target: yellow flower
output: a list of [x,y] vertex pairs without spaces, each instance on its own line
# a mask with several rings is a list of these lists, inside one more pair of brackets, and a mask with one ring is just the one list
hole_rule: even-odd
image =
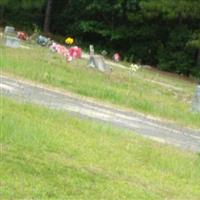
[[74,43],[74,39],[70,37],[68,37],[65,39],[65,43],[69,45],[72,45]]

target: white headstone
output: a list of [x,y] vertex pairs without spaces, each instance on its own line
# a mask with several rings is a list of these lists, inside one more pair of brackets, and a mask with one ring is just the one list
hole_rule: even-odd
[[109,71],[109,67],[106,64],[104,60],[104,57],[100,55],[95,55],[94,52],[94,47],[95,46],[91,45],[90,44],[89,49],[90,54],[88,66],[92,68],[95,68],[102,72],[104,72]]
[[94,55],[94,46],[92,45],[89,46],[89,51],[91,56]]
[[89,61],[89,67],[96,68],[100,71],[103,72],[109,71],[109,68],[106,64],[104,60],[103,56],[97,55],[91,55]]
[[20,40],[18,38],[10,36],[6,36],[5,39],[5,45],[8,47],[15,48],[19,48],[20,46]]
[[11,26],[6,26],[4,30],[4,34],[7,35],[11,35],[12,36],[16,35],[15,28]]
[[200,85],[198,85],[196,89],[196,91],[193,101],[193,106],[192,104],[193,111],[198,112],[200,112]]
[[20,41],[17,37],[17,35],[14,27],[10,26],[6,26],[4,30],[5,46],[13,48],[19,48],[20,46]]

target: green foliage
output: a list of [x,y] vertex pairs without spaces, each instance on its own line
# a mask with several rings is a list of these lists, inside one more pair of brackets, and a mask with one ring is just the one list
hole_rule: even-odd
[[10,0],[1,0],[0,2],[0,6],[8,4],[8,1]]
[[[200,4],[199,0],[144,0],[80,0],[74,1],[61,0],[53,2],[53,9],[51,17],[51,31],[56,34],[67,35],[72,35],[82,41],[82,43],[88,44],[92,43],[110,52],[118,51],[122,54],[122,58],[126,57],[130,60],[140,61],[146,64],[150,64],[166,70],[188,75],[193,74],[193,71],[200,71],[198,58],[195,55],[200,46],[200,38],[199,34],[200,26]],[[0,4],[5,6],[4,17],[6,22],[23,28],[27,27],[32,29],[34,23],[42,27],[44,19],[44,8],[47,1],[41,0],[36,1],[30,0],[3,0]]]
[[191,74],[192,68],[188,66],[194,66],[195,62],[193,58],[194,54],[194,52],[192,49],[188,49],[187,47],[187,43],[189,39],[191,34],[187,27],[185,26],[180,27],[180,26],[171,31],[169,35],[168,43],[165,43],[166,47],[161,46],[158,50],[159,66],[157,66],[161,69],[169,71],[175,71],[175,72],[180,74],[182,73],[187,75]]
[[189,40],[187,45],[190,47],[194,48],[198,48],[196,49],[200,48],[200,30],[196,30],[198,31],[194,32],[191,38],[191,40]]
[[171,0],[141,0],[141,6],[146,12],[147,16],[155,17],[161,15],[169,19],[176,19],[178,18],[187,19],[188,17],[193,18],[200,19],[200,4],[199,0],[189,0],[191,1],[185,0],[175,0],[177,1]]
[[14,9],[15,7],[15,9],[26,8],[26,9],[36,7],[40,7],[44,2],[44,0],[34,0],[36,1],[32,0],[14,0],[16,1],[10,0],[1,0],[0,3],[0,5],[3,5],[9,7],[10,9]]

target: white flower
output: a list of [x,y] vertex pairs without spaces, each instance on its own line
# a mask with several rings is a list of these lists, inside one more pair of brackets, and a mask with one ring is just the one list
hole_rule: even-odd
[[130,70],[131,72],[135,72],[140,69],[140,65],[135,64],[131,64],[130,67],[131,67]]

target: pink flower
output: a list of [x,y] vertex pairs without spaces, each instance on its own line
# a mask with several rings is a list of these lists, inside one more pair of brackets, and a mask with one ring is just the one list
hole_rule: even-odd
[[120,60],[120,54],[119,53],[115,53],[113,57],[113,58],[115,62],[119,62]]
[[81,48],[80,48],[76,46],[72,47],[69,49],[69,55],[73,58],[81,58],[82,54],[82,52]]
[[66,56],[67,61],[70,62],[74,59],[77,58],[81,58],[82,54],[82,52],[81,48],[80,48],[76,46],[72,47],[68,49],[64,46],[56,43],[53,43],[50,47],[50,48],[53,52],[57,52],[59,54],[64,56],[65,58]]

